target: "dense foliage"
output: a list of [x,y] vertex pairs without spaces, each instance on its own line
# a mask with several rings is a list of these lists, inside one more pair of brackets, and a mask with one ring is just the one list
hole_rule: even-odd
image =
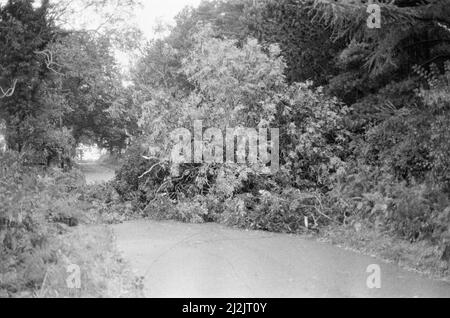
[[38,290],[43,282],[47,268],[51,264],[58,262],[59,258],[54,238],[58,233],[62,234],[63,227],[56,227],[57,223],[73,226],[77,225],[80,221],[82,213],[78,206],[78,199],[71,192],[84,183],[83,178],[75,173],[65,174],[56,171],[52,174],[45,174],[39,169],[23,166],[23,158],[16,153],[8,152],[0,155],[0,199],[2,203],[0,207],[0,239],[2,243],[0,249],[0,293],[6,293],[11,295],[30,290]]
[[[67,30],[60,20],[67,15],[70,5],[45,1],[38,5],[32,0],[12,0],[0,5],[0,82],[2,93],[0,97],[0,116],[6,124],[5,134],[8,148],[20,152],[28,152],[30,164],[49,165],[54,162],[66,167],[74,156],[74,148],[81,142],[96,144],[113,152],[118,152],[126,147],[129,136],[128,130],[133,131],[133,121],[115,117],[113,110],[120,105],[126,105],[129,101],[129,92],[123,87],[120,70],[114,56],[114,51],[117,44],[116,33],[103,33],[100,29],[95,32],[80,30]],[[95,7],[99,10],[106,9],[111,4],[107,0],[102,5],[91,3],[89,7]],[[106,25],[118,17],[112,13]],[[120,9],[123,4],[118,4],[116,9]],[[131,6],[133,1],[126,5]]]
[[[84,236],[72,228],[82,224],[113,223],[124,219],[129,208],[110,187],[88,187],[79,171],[73,168],[75,149],[80,142],[95,143],[113,152],[125,148],[128,136],[127,129],[133,129],[132,121],[118,119],[112,110],[119,104],[126,104],[130,98],[121,81],[120,74],[114,55],[114,45],[118,45],[119,17],[111,11],[104,26],[115,22],[116,33],[105,33],[99,29],[95,32],[66,28],[61,21],[71,16],[70,7],[75,1],[54,1],[10,0],[0,2],[0,297],[56,297],[73,296],[66,283],[68,265],[76,263],[86,269],[83,279],[86,283],[80,291],[80,295],[102,297],[110,293],[106,277],[111,278],[111,270],[119,274],[123,270],[113,252],[110,234],[101,228],[93,239],[87,230]],[[112,1],[88,2],[89,8],[106,9],[113,2],[119,10],[123,4]],[[126,6],[131,10],[134,1],[127,1]]]
[[[450,33],[446,1],[395,1],[388,4],[381,2],[383,27],[371,30],[367,26],[367,6],[364,2],[306,1],[205,1],[196,9],[186,9],[177,18],[177,23],[166,36],[149,43],[143,48],[133,81],[138,97],[135,101],[142,135],[130,152],[130,159],[119,172],[115,187],[128,199],[135,200],[137,209],[144,214],[195,222],[216,221],[248,228],[287,232],[315,231],[329,224],[353,225],[362,222],[383,233],[389,233],[412,241],[427,240],[445,250],[448,244],[449,226],[448,130]],[[181,127],[191,129],[195,120],[202,120],[205,127],[278,127],[280,131],[280,172],[267,176],[252,165],[182,165],[178,179],[170,175],[170,132]]]
[[[46,296],[59,297],[71,294],[66,285],[67,265],[76,264],[84,268],[83,287],[81,293],[88,297],[103,297],[108,291],[104,281],[107,277],[105,271],[110,272],[112,267],[107,270],[104,263],[110,258],[108,266],[117,266],[112,254],[111,237],[101,231],[97,233],[98,238],[76,237],[79,233],[74,229],[80,225],[108,224],[121,222],[132,214],[131,206],[123,202],[115,191],[107,185],[86,186],[83,175],[77,170],[63,172],[58,169],[47,170],[24,165],[24,156],[14,152],[0,153],[0,297],[42,297]],[[86,247],[82,244],[88,244],[90,252],[86,254]],[[100,244],[107,244],[107,246],[96,247]],[[95,242],[86,242],[89,238]]]
[[[289,233],[319,232],[330,227],[359,232],[361,227],[413,243],[425,242],[450,263],[450,19],[448,0],[412,0],[374,1],[381,7],[382,27],[374,30],[367,26],[367,1],[289,0],[204,0],[198,8],[187,8],[178,15],[174,27],[160,26],[158,36],[143,44],[138,32],[126,26],[124,15],[109,15],[108,23],[94,32],[68,29],[58,18],[68,13],[71,1],[61,1],[61,6],[45,1],[38,7],[30,0],[11,0],[0,6],[0,128],[6,137],[5,143],[11,151],[5,152],[0,142],[0,293],[14,295],[24,290],[38,290],[44,284],[46,267],[58,261],[54,238],[72,226],[99,218],[106,224],[142,216],[193,222],[218,222],[243,228]],[[279,170],[270,174],[267,163],[172,162],[171,154],[174,144],[170,133],[180,128],[192,129],[195,121],[203,121],[202,135],[211,126],[225,132],[226,128],[279,128]],[[75,147],[80,143],[95,143],[111,152],[126,151],[116,178],[111,184],[87,187],[77,173],[41,168],[57,162],[70,169]],[[131,50],[138,55],[124,86],[125,78],[115,59],[118,47]],[[132,8],[134,1],[93,1],[86,2],[86,8],[107,12],[107,3]],[[219,151],[212,137],[202,140],[203,158]]]

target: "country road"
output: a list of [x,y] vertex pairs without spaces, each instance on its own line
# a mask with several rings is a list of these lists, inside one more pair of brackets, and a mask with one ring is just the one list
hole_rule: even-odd
[[[418,274],[406,271],[376,259],[297,236],[231,229],[217,224],[194,225],[171,222],[158,222],[142,220],[113,226],[119,251],[137,274],[144,278],[145,296],[151,298],[175,297],[204,298],[222,298],[339,297],[450,297],[450,284],[425,278]],[[89,183],[104,182],[114,177],[112,169],[93,163],[81,166]],[[366,271],[370,265],[378,265],[381,270],[381,289],[368,289],[367,280],[370,275]]]
[[114,178],[115,174],[114,170],[111,168],[94,161],[92,162],[84,162],[78,163],[79,167],[85,176],[87,185],[105,182],[109,181]]
[[[207,298],[234,298],[331,297],[450,297],[450,284],[427,279],[417,274],[402,270],[396,266],[387,264],[372,258],[296,236],[230,229],[216,224],[197,225],[168,222],[136,221],[114,226],[118,247],[124,257],[132,266],[138,275],[144,277],[145,296],[152,298],[170,297]],[[367,288],[367,279],[371,275],[366,273],[368,266],[373,264],[379,265],[381,269],[381,289],[371,289]]]

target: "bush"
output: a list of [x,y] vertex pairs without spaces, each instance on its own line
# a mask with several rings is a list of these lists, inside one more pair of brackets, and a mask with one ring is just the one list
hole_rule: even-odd
[[429,147],[430,143],[429,136],[429,132],[431,128],[428,114],[418,110],[405,109],[397,111],[396,114],[374,127],[368,130],[366,134],[366,141],[357,149],[361,150],[361,158],[365,157],[368,164],[385,167],[389,169],[389,173],[401,180],[405,180],[409,182],[415,179],[423,181],[433,168],[433,161]]
[[322,227],[331,223],[338,222],[336,217],[328,210],[323,206],[323,198],[321,194],[317,193],[307,193],[294,189],[284,191],[280,194],[273,193],[266,191],[261,191],[258,196],[247,194],[243,194],[229,199],[224,202],[223,212],[219,217],[220,222],[230,225],[250,229],[286,233],[302,233],[310,231],[317,231]]
[[92,209],[84,200],[85,192],[85,181],[80,172],[74,170],[69,173],[65,173],[60,170],[49,170],[24,165],[25,156],[14,152],[0,153],[0,219],[0,295],[7,296],[33,296],[29,294],[39,289],[44,280],[47,268],[55,264],[59,258],[57,241],[60,235],[66,233],[69,227],[74,227],[81,223],[90,224],[98,220],[98,209]]
[[172,200],[164,196],[158,196],[147,206],[144,212],[145,216],[158,220],[174,220],[187,223],[205,223],[211,221],[210,211],[203,196],[198,196],[193,198],[182,200],[178,202]]
[[51,215],[50,209],[62,202],[54,202],[55,195],[45,190],[46,180],[39,174],[40,170],[22,167],[22,157],[12,152],[0,153],[0,200],[1,204],[0,211],[0,293],[7,294],[16,294],[29,289],[36,289],[43,280],[45,273],[45,267],[47,263],[54,261],[56,251],[50,247],[51,230],[46,221]]
[[276,127],[282,127],[280,145],[283,168],[287,170],[291,176],[292,185],[300,189],[316,188],[329,189],[336,175],[342,173],[346,165],[344,161],[349,155],[349,141],[350,133],[345,127],[345,118],[349,110],[336,99],[326,96],[320,88],[315,90],[311,88],[312,83],[291,85],[287,91],[281,96],[277,119],[272,125]]
[[118,193],[126,200],[133,200],[136,196],[140,197],[139,191],[140,189],[141,176],[153,166],[151,165],[157,162],[144,159],[145,152],[139,144],[135,144],[127,150],[124,156],[123,164],[116,173],[116,177],[114,186]]
[[387,213],[386,223],[394,230],[396,234],[413,241],[422,240],[431,240],[443,247],[444,246],[448,229],[448,210],[450,206],[450,201],[448,197],[440,191],[424,185],[416,185],[408,187],[398,185],[393,190],[394,203],[391,210]]
[[424,183],[419,184],[402,182],[385,171],[373,167],[356,164],[348,173],[335,187],[328,195],[327,205],[339,214],[344,216],[344,223],[350,223],[365,220],[378,230],[392,233],[397,236],[411,241],[424,240],[430,240],[442,247],[447,244],[448,226],[448,213],[450,205],[450,198],[438,187]]

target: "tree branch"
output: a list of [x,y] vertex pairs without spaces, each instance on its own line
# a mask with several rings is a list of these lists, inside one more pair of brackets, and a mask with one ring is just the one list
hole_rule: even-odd
[[17,82],[17,78],[13,83],[13,86],[5,91],[1,86],[0,89],[0,99],[2,99],[6,97],[11,97],[14,93],[16,86]]
[[53,53],[49,50],[45,49],[47,50],[40,51],[36,51],[34,52],[35,54],[44,56],[46,65],[47,68],[52,71],[58,74],[63,75],[59,72],[57,71],[53,68],[53,64],[55,66],[61,67],[60,65],[53,61]]

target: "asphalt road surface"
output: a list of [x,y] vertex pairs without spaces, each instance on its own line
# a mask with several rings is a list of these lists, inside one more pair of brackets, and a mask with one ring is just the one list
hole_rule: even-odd
[[[299,236],[237,230],[214,224],[196,225],[171,222],[136,221],[114,226],[118,247],[138,275],[144,277],[145,295],[150,298],[179,297],[186,298],[218,298],[343,297],[450,297],[450,284],[425,278],[418,274],[402,270],[396,266],[333,246],[306,239]],[[366,270],[372,265],[379,266],[380,272],[380,280]],[[379,281],[382,286],[376,286]]]
[[87,184],[92,185],[90,184],[95,184],[109,181],[113,179],[115,175],[115,171],[111,168],[96,162],[79,162],[78,164],[81,170],[85,176]]

